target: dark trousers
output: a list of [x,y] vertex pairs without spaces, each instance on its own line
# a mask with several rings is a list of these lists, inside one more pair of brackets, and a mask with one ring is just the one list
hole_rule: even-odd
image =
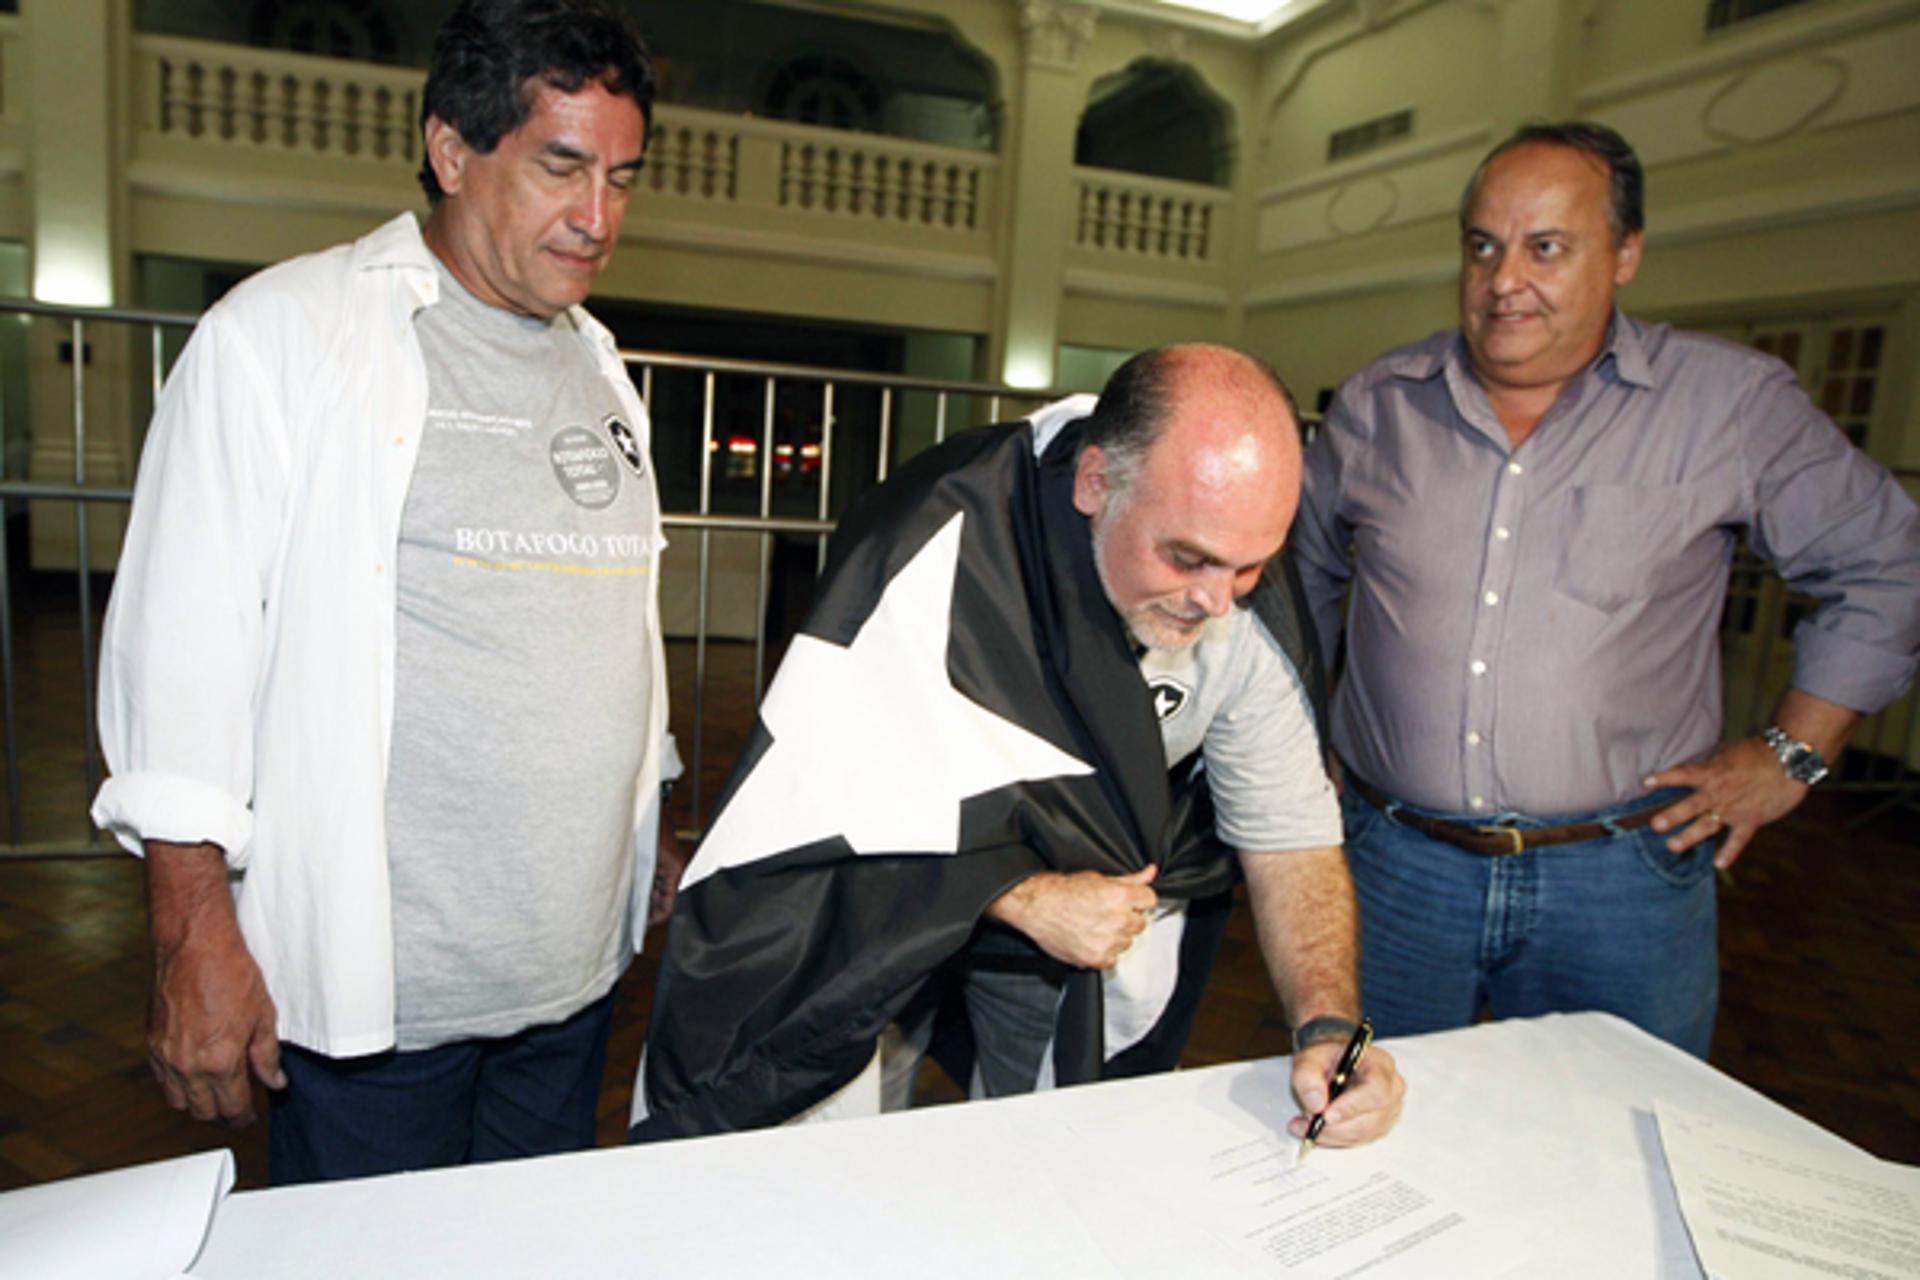
[[269,1124],[270,1180],[276,1186],[383,1174],[585,1149],[594,1145],[596,1109],[605,1062],[613,999],[610,993],[564,1021],[528,1029],[507,1037],[456,1042],[424,1050],[335,1059],[283,1043],[282,1064],[289,1087],[272,1095]]

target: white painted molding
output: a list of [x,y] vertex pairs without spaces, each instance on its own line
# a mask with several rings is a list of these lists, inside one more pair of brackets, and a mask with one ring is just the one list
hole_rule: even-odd
[[1198,306],[1224,310],[1232,304],[1231,294],[1225,287],[1149,277],[1131,276],[1080,268],[1067,268],[1063,275],[1064,290],[1068,295],[1126,301]]
[[1848,180],[1826,180],[1784,190],[1744,191],[1708,201],[1697,202],[1660,215],[1658,222],[1649,228],[1646,238],[1650,247],[1656,248],[1745,233],[1820,223],[1920,205],[1920,171],[1884,172]]
[[327,168],[336,172],[339,166],[363,163],[384,181],[361,183],[342,181],[336,177],[312,178],[249,175],[243,171],[224,171],[213,166],[181,164],[169,161],[135,160],[126,169],[126,182],[133,192],[259,207],[330,213],[389,215],[418,202],[419,190],[410,172],[378,161],[328,160]]
[[1312,276],[1252,289],[1243,297],[1243,305],[1249,311],[1354,297],[1452,281],[1458,270],[1458,257],[1450,255]]
[[1493,133],[1491,123],[1453,131],[1423,140],[1393,145],[1354,159],[1341,161],[1310,176],[1267,188],[1254,195],[1256,207],[1347,184],[1365,176],[1402,169],[1413,163],[1464,150],[1478,151],[1491,148]]
[[1066,0],[1018,0],[1020,25],[1027,64],[1031,67],[1072,72],[1078,70],[1083,55],[1092,42],[1099,14],[1093,5]]
[[674,248],[688,251],[804,263],[925,278],[929,277],[991,284],[999,276],[997,264],[988,256],[913,249],[875,244],[846,244],[794,234],[712,226],[707,224],[678,224],[670,220],[641,218],[622,229],[621,242]]
[[1220,205],[1230,205],[1234,198],[1230,187],[1212,185],[1115,170],[1076,166],[1070,171],[1075,185],[1086,188],[1130,191]]
[[[1814,224],[1920,206],[1920,173],[1881,173],[1842,183],[1827,181],[1784,191],[1742,192],[1663,213],[1646,235],[1651,250],[1730,236]],[[1452,281],[1458,270],[1458,258],[1450,254],[1349,271],[1306,276],[1249,290],[1242,302],[1249,311],[1361,296]],[[1658,271],[1657,257],[1648,269]]]
[[1697,80],[1736,71],[1757,62],[1882,29],[1920,16],[1920,0],[1883,0],[1879,3],[1843,11],[1828,11],[1810,7],[1799,20],[1749,33],[1732,32],[1711,42],[1707,49],[1650,71],[1613,78],[1581,89],[1574,99],[1582,113],[1624,100],[1689,84]]
[[921,141],[917,139],[839,129],[701,109],[675,104],[660,104],[656,109],[656,130],[674,127],[702,129],[724,134],[765,137],[801,145],[848,150],[956,164],[988,172],[998,171],[1001,161],[997,152]]
[[[893,274],[984,282],[996,280],[999,269],[989,256],[871,244],[837,244],[830,238],[719,227],[703,223],[677,224],[672,218],[639,216],[627,221],[620,237],[622,244],[650,244],[722,254],[876,270]],[[145,160],[128,166],[128,181],[134,190],[153,194],[259,207],[385,217],[410,204],[411,188],[397,193],[394,184],[353,184],[331,179],[258,178]]]

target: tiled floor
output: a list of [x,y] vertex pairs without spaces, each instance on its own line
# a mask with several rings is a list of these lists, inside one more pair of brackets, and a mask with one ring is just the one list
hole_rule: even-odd
[[[1826,793],[1760,837],[1722,894],[1723,1004],[1711,1060],[1729,1074],[1884,1157],[1920,1163],[1920,814],[1900,808],[1849,831],[1875,798]],[[142,1029],[149,972],[138,864],[116,859],[0,863],[0,1189],[231,1143],[238,1152],[243,1185],[258,1185],[265,1174],[262,1129],[231,1132],[198,1125],[165,1109],[147,1073]],[[75,733],[78,681],[70,622],[39,627],[20,640],[22,750],[29,804],[25,839],[46,840],[75,830],[85,791],[78,747],[57,742]],[[1234,922],[1186,1057],[1200,1064],[1285,1052],[1286,1034],[1242,911]],[[703,761],[710,795],[739,745],[751,701],[750,650],[724,644],[711,650]],[[622,1134],[654,971],[643,957],[622,984],[601,1111],[602,1141],[616,1142]],[[692,646],[676,643],[672,657],[676,714],[691,706]],[[676,722],[682,741],[691,749],[691,724]]]

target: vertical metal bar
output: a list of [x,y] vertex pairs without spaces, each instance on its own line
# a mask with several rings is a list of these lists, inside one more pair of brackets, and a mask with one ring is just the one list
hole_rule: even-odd
[[[1889,706],[1876,715],[1870,717],[1872,726],[1865,749],[1868,763],[1867,774],[1863,781],[1871,782],[1877,780],[1878,764],[1885,733],[1892,719],[1891,712],[1893,707]],[[1893,776],[1897,777],[1897,770]]]
[[876,483],[883,483],[887,479],[891,438],[891,420],[893,396],[893,387],[883,387],[881,394],[881,399],[878,444],[878,457],[876,473]]
[[[823,384],[822,428],[819,496],[817,510],[818,518],[823,521],[829,519],[830,501],[832,446],[834,419],[835,383],[828,381]],[[817,573],[824,573],[827,551],[827,538],[823,535],[817,537]]]
[[1000,420],[1000,404],[1001,398],[997,393],[989,396],[989,407],[988,422],[997,424]]
[[156,409],[164,386],[164,356],[163,327],[156,322],[150,329],[151,361],[150,386],[151,392],[151,409]]
[[[78,545],[76,555],[81,653],[82,710],[84,719],[84,767],[87,788],[82,805],[88,805],[99,784],[97,759],[98,750],[94,684],[95,672],[95,649],[91,603],[90,549],[88,505],[84,499],[75,499],[75,525]],[[85,457],[86,416],[85,411],[85,323],[78,315],[71,320],[72,362],[74,484],[83,490],[87,483]]]
[[[753,706],[757,708],[763,695],[767,636],[767,611],[769,602],[771,557],[774,541],[773,533],[763,530],[758,536],[758,547],[754,631]],[[763,520],[771,517],[771,491],[774,462],[774,443],[776,380],[769,375],[764,382],[763,426],[761,456],[760,515]]]
[[1787,589],[1784,582],[1771,572],[1756,577],[1757,616],[1760,633],[1752,679],[1749,685],[1755,692],[1749,715],[1748,734],[1757,734],[1767,723],[1774,697],[1770,686],[1771,656],[1787,607]]
[[948,392],[942,391],[937,393],[936,406],[935,441],[939,443],[944,441],[946,436],[947,409],[948,405]]
[[[704,709],[707,673],[708,616],[711,563],[711,531],[703,528],[700,533],[696,618],[695,682],[694,687],[692,770],[693,785],[689,806],[691,824],[697,829],[701,824],[702,807],[700,794],[704,753]],[[703,381],[701,482],[699,500],[700,515],[711,514],[711,494],[716,374],[709,369]]]
[[[7,524],[8,506],[6,500],[0,498],[0,723],[3,727],[7,766],[6,773],[8,840],[12,843],[24,843],[21,773],[15,701],[15,668],[11,606],[10,553]],[[4,419],[4,397],[0,397],[0,479],[6,478],[6,423]]]

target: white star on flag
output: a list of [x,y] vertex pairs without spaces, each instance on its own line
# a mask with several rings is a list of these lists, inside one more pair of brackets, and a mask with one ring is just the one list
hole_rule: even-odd
[[772,741],[703,839],[681,885],[683,890],[714,873],[838,835],[858,854],[953,854],[958,846],[961,801],[1018,782],[1093,773],[1091,766],[961,694],[950,682],[946,661],[955,580],[964,515],[956,514],[897,572],[850,646],[843,647],[806,634],[796,636],[759,712]]

